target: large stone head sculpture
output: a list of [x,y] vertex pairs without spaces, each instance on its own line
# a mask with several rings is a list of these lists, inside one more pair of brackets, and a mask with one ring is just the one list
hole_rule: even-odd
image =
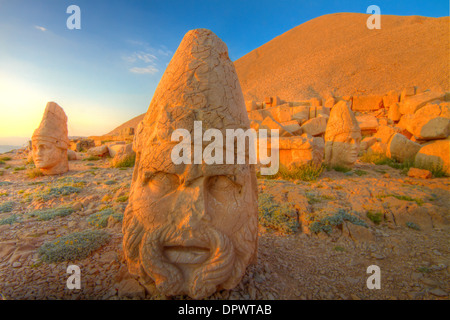
[[63,109],[56,102],[48,102],[42,120],[39,126],[34,132],[32,138],[32,152],[34,163],[44,174],[49,175],[59,174],[69,171],[67,151],[69,144],[67,125],[67,117]]
[[[133,146],[136,153],[136,163],[133,175],[129,203],[125,212],[123,227],[124,238],[123,247],[130,274],[138,275],[140,283],[150,289],[155,286],[166,295],[186,294],[193,298],[203,298],[221,289],[231,289],[239,283],[245,272],[247,266],[255,260],[257,247],[257,190],[254,166],[247,164],[209,164],[196,162],[176,164],[171,160],[171,153],[176,143],[170,138],[176,129],[185,129],[194,136],[194,121],[202,121],[202,130],[217,129],[225,134],[226,129],[250,128],[242,92],[233,63],[229,59],[226,46],[211,30],[197,29],[187,33],[173,57],[155,92],[147,113],[137,129]],[[200,142],[203,151],[206,147]]]
[[340,101],[332,108],[325,132],[325,161],[329,166],[340,165],[351,167],[357,160],[361,138],[361,131],[357,121],[351,109],[346,101]]

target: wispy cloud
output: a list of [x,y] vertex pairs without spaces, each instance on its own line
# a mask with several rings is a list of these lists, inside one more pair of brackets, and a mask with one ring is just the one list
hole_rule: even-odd
[[144,67],[134,67],[130,69],[129,68],[130,72],[140,74],[154,74],[158,72],[159,71],[155,66],[151,65],[148,66]]
[[173,53],[169,49],[163,45],[156,47],[152,47],[147,43],[142,41],[136,40],[127,40],[128,44],[130,44],[135,50],[130,53],[121,57],[125,61],[128,66],[128,70],[133,73],[138,74],[148,74],[152,75],[158,73],[160,67],[163,68],[165,63],[167,59],[171,57]]
[[156,60],[158,60],[156,56],[152,54],[140,51],[138,52],[134,52],[133,54],[123,57],[124,60],[130,63],[134,63],[138,61],[142,61],[145,63],[155,63]]
[[47,31],[47,29],[41,26],[36,26],[38,25],[35,26],[33,27],[43,32]]

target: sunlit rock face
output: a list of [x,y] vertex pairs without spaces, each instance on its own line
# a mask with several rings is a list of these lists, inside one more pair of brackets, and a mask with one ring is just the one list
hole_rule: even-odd
[[357,121],[347,102],[345,101],[340,101],[332,108],[325,133],[325,164],[332,166],[342,166],[351,167],[356,162],[359,151],[361,139],[361,131]]
[[48,102],[42,120],[39,126],[34,132],[32,138],[32,154],[35,165],[38,168],[46,175],[52,175],[64,173],[69,170],[68,163],[68,158],[67,151],[69,144],[67,125],[67,117],[63,109],[56,102]]
[[[212,128],[220,130],[225,136],[225,129],[250,128],[241,88],[233,65],[228,56],[226,45],[210,30],[198,29],[187,32],[160,82],[145,117],[137,129],[133,147],[136,153],[136,161],[129,200],[124,217],[123,230],[124,236],[123,247],[130,274],[138,275],[140,283],[150,290],[155,286],[166,295],[186,294],[193,298],[206,297],[221,289],[230,289],[238,285],[248,265],[256,260],[257,242],[257,190],[254,166],[247,164],[173,164],[171,157],[172,148],[179,142],[171,142],[171,134],[176,129],[185,129],[194,136],[194,121],[202,121],[203,132]],[[206,145],[203,141],[201,148],[205,150]]]

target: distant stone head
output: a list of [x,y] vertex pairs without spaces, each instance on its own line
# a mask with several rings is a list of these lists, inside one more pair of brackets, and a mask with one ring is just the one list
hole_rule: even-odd
[[67,125],[67,117],[63,109],[56,102],[48,102],[42,120],[39,126],[34,132],[32,138],[32,152],[34,163],[44,174],[49,175],[60,174],[68,171],[68,160],[67,151],[69,144]]

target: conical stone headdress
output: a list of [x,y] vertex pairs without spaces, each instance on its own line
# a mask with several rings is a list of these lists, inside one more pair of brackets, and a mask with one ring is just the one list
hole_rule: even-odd
[[196,29],[188,32],[184,37],[166,70],[156,90],[146,115],[138,127],[135,137],[134,149],[143,153],[143,157],[156,145],[170,142],[172,132],[176,129],[187,129],[192,135],[195,121],[202,121],[203,132],[211,128],[220,130],[241,128],[245,130],[249,128],[249,122],[242,92],[234,65],[228,56],[227,46],[212,31],[205,29]]
[[57,103],[53,102],[48,102],[45,109],[41,122],[38,128],[33,132],[32,140],[42,140],[50,142],[56,144],[57,148],[67,149],[69,146],[68,132],[67,125],[67,117],[64,111]]

